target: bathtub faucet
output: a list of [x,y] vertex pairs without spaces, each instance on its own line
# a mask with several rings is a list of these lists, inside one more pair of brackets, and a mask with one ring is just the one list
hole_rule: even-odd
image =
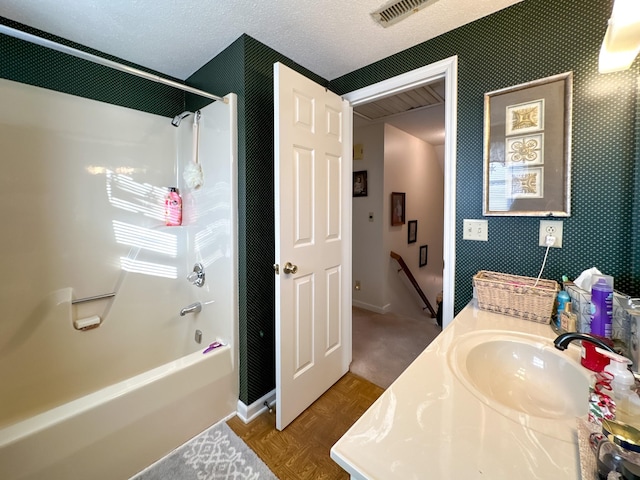
[[202,309],[202,304],[199,302],[195,302],[185,307],[180,310],[180,316],[184,316],[189,313],[199,313]]

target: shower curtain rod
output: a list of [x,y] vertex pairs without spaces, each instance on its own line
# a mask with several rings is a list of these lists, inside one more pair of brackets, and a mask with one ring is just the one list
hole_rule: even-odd
[[121,64],[86,52],[54,42],[4,25],[0,25],[0,32],[9,36],[45,47],[105,66],[156,82],[164,84],[191,93],[210,99],[227,103],[226,99],[192,87],[148,73],[144,71]]

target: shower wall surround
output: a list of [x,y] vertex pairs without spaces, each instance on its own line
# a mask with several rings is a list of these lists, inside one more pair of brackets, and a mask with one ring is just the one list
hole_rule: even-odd
[[[0,383],[6,387],[0,400],[0,410],[9,414],[15,403],[32,403],[32,414],[40,410],[37,400],[46,391],[50,407],[196,351],[219,338],[236,346],[237,314],[235,212],[235,116],[229,111],[236,106],[217,102],[203,109],[200,137],[200,157],[205,175],[205,187],[193,193],[183,188],[182,170],[192,159],[192,121],[188,119],[175,129],[168,118],[0,79],[0,142],[4,159],[0,185],[0,202],[3,206],[3,226],[0,238],[0,269],[5,280],[0,288]],[[183,227],[168,227],[164,223],[164,200],[168,186],[180,186],[184,205]],[[185,279],[197,261],[204,265],[208,280],[203,288],[193,286]],[[101,317],[101,326],[88,332],[74,329],[73,321],[95,315]],[[201,314],[180,317],[180,308],[198,300],[204,305]],[[71,306],[71,300],[114,292],[114,298]],[[203,345],[194,341],[196,329],[203,331]],[[233,406],[238,391],[230,392]],[[25,368],[15,369],[16,362],[22,362]]]

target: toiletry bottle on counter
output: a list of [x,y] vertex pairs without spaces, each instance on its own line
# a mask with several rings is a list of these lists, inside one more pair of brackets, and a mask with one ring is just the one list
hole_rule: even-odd
[[577,332],[577,315],[572,312],[572,303],[569,301],[564,304],[564,310],[560,314],[560,329],[565,332]]
[[165,200],[165,222],[167,226],[179,226],[182,222],[182,200],[179,194],[177,187],[170,187]]
[[600,276],[593,276],[598,278],[591,288],[591,320],[590,329],[592,334],[598,335],[607,338],[612,338],[613,299],[613,277],[604,275]]
[[640,418],[640,398],[635,391],[635,378],[632,372],[628,371],[628,365],[632,363],[630,360],[623,356],[596,347],[597,352],[604,355],[610,359],[610,364],[603,369],[612,376],[611,387],[616,406],[615,414],[616,419],[625,423],[635,424]]
[[561,314],[565,309],[565,305],[571,300],[569,295],[564,289],[558,293],[557,300],[557,312],[555,321],[555,325],[556,329],[561,329]]

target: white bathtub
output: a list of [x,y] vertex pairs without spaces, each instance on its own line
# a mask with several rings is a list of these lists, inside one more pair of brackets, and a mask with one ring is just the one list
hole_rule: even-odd
[[4,480],[22,479],[71,480],[108,480],[127,479],[211,425],[232,415],[235,411],[238,396],[237,361],[229,345],[204,354],[202,350],[27,419],[0,429],[0,478]]
[[[3,219],[3,235],[0,241],[0,271],[5,279],[0,288],[0,480],[21,479],[127,479],[202,430],[235,412],[238,397],[237,226],[237,130],[236,95],[228,95],[228,103],[214,102],[201,109],[199,158],[207,180],[197,192],[186,189],[179,174],[194,157],[193,126],[186,121],[176,130],[168,118],[0,79],[0,140],[5,156],[19,159],[3,174],[10,179],[0,190],[0,202],[16,206]],[[168,186],[178,186],[183,196],[183,226],[167,227],[164,221],[164,195]],[[201,289],[186,280],[197,261],[204,266],[207,280]],[[102,322],[94,330],[78,331],[75,322],[97,316]],[[203,355],[203,349],[218,337],[231,345]],[[180,309],[196,301],[202,304],[201,313],[179,316]],[[113,292],[115,296],[99,300],[77,301]]]

